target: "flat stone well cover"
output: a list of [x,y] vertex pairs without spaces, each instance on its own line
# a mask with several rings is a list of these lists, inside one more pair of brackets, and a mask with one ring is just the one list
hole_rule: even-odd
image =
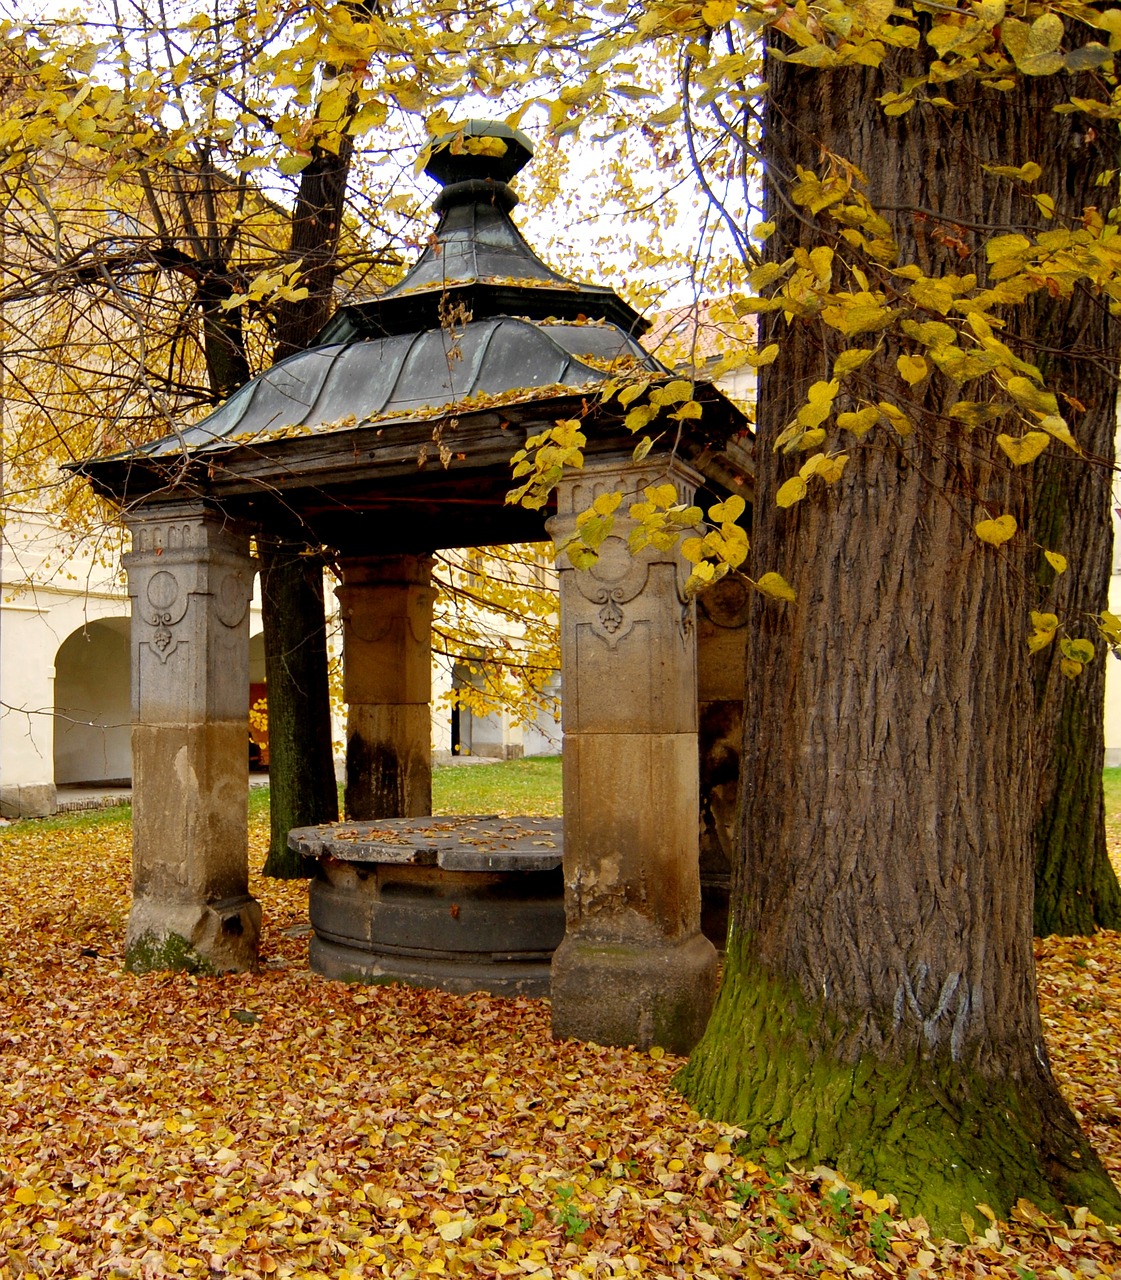
[[561,819],[483,816],[399,819],[300,828],[289,833],[289,846],[319,863],[310,888],[310,912],[314,933],[309,958],[312,969],[329,977],[370,982],[398,981],[457,992],[485,991],[498,995],[549,995],[551,956],[564,934]]

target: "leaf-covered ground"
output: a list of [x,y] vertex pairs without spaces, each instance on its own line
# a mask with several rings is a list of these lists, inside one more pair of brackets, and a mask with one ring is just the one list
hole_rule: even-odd
[[[974,1242],[964,1247],[930,1240],[921,1221],[902,1221],[889,1197],[838,1184],[826,1170],[809,1177],[757,1166],[735,1154],[735,1134],[697,1120],[670,1087],[676,1059],[551,1041],[545,1003],[334,984],[307,972],[304,885],[254,881],[267,917],[260,974],[216,979],[121,974],[119,953],[128,899],[128,825],[101,820],[81,827],[26,823],[0,830],[3,1021],[0,1036],[0,1276],[193,1277],[576,1276],[970,1276],[1121,1276],[1121,1253],[1091,1220],[1063,1227],[1030,1216],[1000,1231],[978,1214]],[[1121,1175],[1121,935],[1040,945],[1040,972],[1048,1031],[1058,1075],[1116,1177]],[[264,829],[257,818],[255,862],[263,858]]]

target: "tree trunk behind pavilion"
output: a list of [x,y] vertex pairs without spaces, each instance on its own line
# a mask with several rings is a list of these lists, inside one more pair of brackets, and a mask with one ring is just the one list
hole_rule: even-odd
[[[265,874],[291,878],[305,873],[298,858],[287,849],[287,831],[292,827],[335,821],[338,817],[338,800],[333,768],[321,561],[298,555],[299,548],[289,544],[262,553],[270,586],[262,589],[268,690],[271,838]],[[290,242],[290,260],[302,264],[298,284],[308,289],[307,298],[277,304],[275,357],[278,361],[308,347],[332,312],[334,284],[338,274],[338,249],[352,149],[351,138],[343,137],[336,153],[316,147],[310,164],[302,171]]]
[[[905,1212],[923,1212],[938,1230],[960,1230],[960,1213],[983,1201],[1005,1215],[1021,1195],[1053,1210],[1078,1202],[1115,1217],[1121,1201],[1052,1080],[1037,1003],[1032,948],[1035,702],[1025,638],[1035,552],[1023,532],[998,550],[976,539],[974,522],[1006,511],[1030,528],[1032,470],[1011,471],[984,428],[967,435],[944,414],[957,395],[945,381],[910,391],[895,374],[893,341],[863,370],[868,400],[890,399],[910,413],[917,431],[903,439],[881,424],[859,443],[849,436],[830,442],[852,454],[842,481],[782,512],[774,495],[803,459],[771,450],[815,379],[829,379],[835,354],[853,343],[819,324],[774,322],[782,353],[763,375],[760,396],[753,564],[782,572],[798,592],[795,604],[758,598],[749,630],[742,826],[744,854],[734,888],[724,986],[708,1031],[679,1081],[700,1110],[743,1127],[754,1146],[776,1145],[787,1160],[832,1165],[851,1178],[897,1194]],[[930,274],[986,270],[981,226],[1024,227],[1034,205],[979,166],[1037,159],[1046,169],[1037,190],[1069,192],[1076,208],[1107,160],[1097,147],[1069,145],[1077,117],[1052,114],[1053,79],[1000,96],[963,82],[939,88],[961,108],[948,118],[932,107],[887,120],[873,99],[899,82],[875,70],[810,71],[772,58],[767,68],[771,93],[763,133],[771,181],[800,165],[820,173],[824,151],[849,158],[867,175],[869,196],[892,222],[903,258]],[[825,243],[818,220],[778,198],[769,191],[770,251],[781,262],[797,246]],[[897,54],[891,71],[901,77],[921,72],[921,54]]]
[[[1034,931],[1038,934],[1092,934],[1096,928],[1121,929],[1121,892],[1106,847],[1103,786],[1105,682],[1109,653],[1101,643],[1096,658],[1075,681],[1060,672],[1061,651],[1054,644],[1034,661],[1037,711],[1036,752],[1040,767],[1034,838],[1035,858]],[[1036,464],[1036,534],[1043,547],[1060,549],[1070,560],[1070,568],[1054,582],[1054,572],[1040,554],[1038,576],[1054,590],[1058,614],[1097,615],[1107,608],[1112,564],[1112,470],[1116,424],[1115,391],[1106,362],[1074,361],[1064,354],[1049,363],[1047,373],[1087,410],[1078,420],[1078,437],[1090,461],[1063,454],[1045,454]],[[1097,350],[1121,350],[1119,325],[1103,308],[1083,318],[1098,330],[1084,336],[1068,329],[1058,342],[1090,341]]]
[[323,594],[323,566],[320,558],[305,554],[300,546],[261,539],[258,546],[263,609],[270,753],[270,847],[263,873],[280,878],[295,878],[308,874],[299,856],[287,847],[289,829],[338,820],[338,795],[333,766]]

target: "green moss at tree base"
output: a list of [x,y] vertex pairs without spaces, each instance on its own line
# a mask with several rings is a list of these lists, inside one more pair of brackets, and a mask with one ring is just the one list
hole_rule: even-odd
[[780,1152],[785,1160],[802,1166],[828,1165],[856,1184],[895,1194],[907,1215],[922,1214],[937,1233],[961,1237],[963,1213],[974,1215],[980,1202],[1005,1218],[1021,1196],[1050,1213],[1064,1216],[1067,1206],[1085,1205],[1106,1221],[1121,1220],[1121,1197],[1072,1119],[1066,1130],[1049,1122],[1049,1103],[1065,1112],[1061,1098],[1026,1098],[1011,1083],[990,1081],[947,1059],[884,1060],[867,1054],[850,1063],[817,1046],[840,1041],[840,1028],[830,1026],[823,1010],[809,1006],[796,988],[782,985],[729,952],[719,1000],[702,1041],[674,1082],[701,1114],[743,1127],[750,1150]]
[[161,939],[150,933],[145,933],[128,946],[125,952],[125,970],[135,974],[144,974],[157,971],[176,971],[213,977],[217,972],[212,964],[192,948],[189,942],[179,935],[170,932]]

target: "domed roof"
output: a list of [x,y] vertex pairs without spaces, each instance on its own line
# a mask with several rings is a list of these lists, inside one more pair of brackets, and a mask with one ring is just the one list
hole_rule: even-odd
[[287,358],[241,388],[221,408],[179,434],[157,442],[143,452],[153,456],[287,434],[324,432],[383,420],[439,414],[452,406],[464,412],[495,396],[531,401],[545,389],[592,389],[611,374],[644,369],[657,373],[664,370],[640,345],[611,324],[536,322],[514,317],[498,317],[471,323],[459,332],[437,329],[369,340],[320,346]]

